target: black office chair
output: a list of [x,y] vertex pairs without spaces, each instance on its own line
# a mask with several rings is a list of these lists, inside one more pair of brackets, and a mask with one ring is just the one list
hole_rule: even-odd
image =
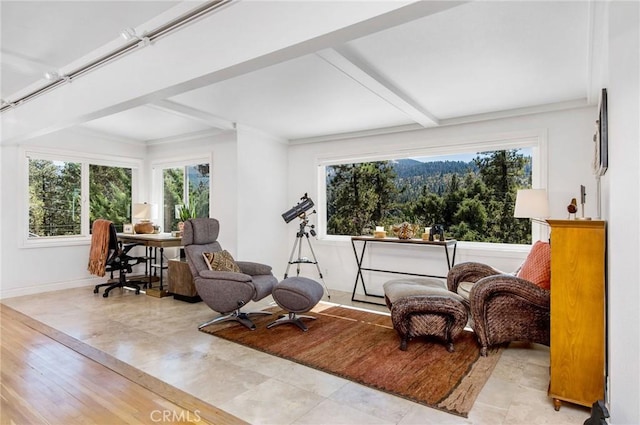
[[[114,224],[108,220],[98,219],[93,223],[92,240],[89,267],[90,272],[99,276],[104,276],[105,272],[109,272],[111,277],[107,283],[99,284],[95,286],[94,291],[95,294],[99,293],[99,287],[107,287],[103,293],[103,297],[108,297],[110,291],[116,288],[122,288],[126,287],[135,290],[136,295],[140,293],[140,285],[146,288],[147,283],[147,279],[127,279],[127,274],[132,273],[132,266],[147,261],[147,257],[138,257],[130,256],[128,253],[132,248],[142,244],[136,243],[124,244],[117,239],[117,234]],[[118,272],[118,278],[114,279],[114,272]],[[107,243],[107,249],[105,253],[104,246],[105,242]],[[103,240],[108,236],[108,241]],[[104,235],[105,231],[108,235]],[[106,260],[101,259],[106,257]]]

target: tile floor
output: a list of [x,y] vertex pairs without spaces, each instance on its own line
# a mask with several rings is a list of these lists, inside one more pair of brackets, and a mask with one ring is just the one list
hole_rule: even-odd
[[[214,313],[203,303],[191,304],[168,298],[160,299],[127,291],[115,291],[106,299],[93,293],[91,288],[78,288],[28,296],[3,299],[2,303],[45,323],[142,370],[253,424],[399,424],[581,424],[590,416],[587,408],[565,404],[558,413],[547,396],[549,359],[548,348],[539,345],[513,344],[504,352],[494,372],[480,394],[467,419],[433,409],[327,374],[199,332],[196,326],[213,317]],[[331,303],[352,305],[349,294],[332,291]],[[386,307],[377,307],[367,304],[353,303],[359,307],[386,311]],[[260,306],[270,305],[271,298],[259,302]]]

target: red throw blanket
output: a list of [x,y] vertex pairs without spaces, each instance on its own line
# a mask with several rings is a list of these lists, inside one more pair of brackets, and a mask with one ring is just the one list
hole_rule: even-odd
[[106,261],[107,260],[110,232],[111,221],[102,219],[98,219],[93,222],[91,244],[88,267],[90,273],[101,277],[105,275]]

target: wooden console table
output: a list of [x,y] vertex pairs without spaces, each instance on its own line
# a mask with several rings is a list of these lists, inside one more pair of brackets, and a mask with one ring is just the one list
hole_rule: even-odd
[[[352,236],[351,242],[358,269],[352,294],[352,301],[355,301],[379,305],[384,305],[386,304],[364,300],[355,299],[358,284],[362,285],[365,296],[383,298],[382,295],[368,293],[362,273],[362,271],[367,271],[425,277],[446,278],[446,276],[405,272],[385,269],[370,268],[362,266],[364,256],[368,243],[385,243],[416,246],[442,248],[444,251],[448,270],[455,264],[455,260],[457,245],[457,240],[453,239],[442,241],[431,241],[419,239],[378,238],[370,236]],[[362,242],[362,248],[359,254],[356,247],[356,242]],[[452,249],[452,255],[450,255],[450,249]]]
[[[147,294],[160,297],[167,296],[168,292],[163,288],[163,270],[167,268],[163,263],[163,254],[164,248],[171,247],[178,247],[182,246],[181,237],[177,237],[173,236],[169,233],[149,234],[133,234],[117,233],[118,240],[127,243],[138,243],[147,247],[149,252],[147,267],[148,265],[149,276],[151,276],[151,269],[155,271],[159,269],[159,292],[152,290],[147,290]],[[159,263],[156,255],[152,251],[159,248]]]

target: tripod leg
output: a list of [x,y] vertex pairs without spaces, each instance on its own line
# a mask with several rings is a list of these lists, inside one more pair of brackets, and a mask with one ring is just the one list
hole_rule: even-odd
[[326,292],[327,292],[328,299],[330,300],[330,293],[326,284],[324,281],[322,273],[314,251],[308,234],[306,234],[306,239],[311,253],[313,258],[313,261],[317,269],[318,273]]
[[302,257],[301,253],[302,247],[301,238],[302,240],[302,234],[300,233],[299,232],[297,236],[298,240],[298,258],[297,265],[296,276],[299,276],[300,272],[300,265],[303,260]]
[[286,270],[284,276],[285,280],[288,276],[290,266],[293,264],[293,260],[294,254],[296,250],[296,246],[300,243],[300,239],[297,235],[293,245]]

